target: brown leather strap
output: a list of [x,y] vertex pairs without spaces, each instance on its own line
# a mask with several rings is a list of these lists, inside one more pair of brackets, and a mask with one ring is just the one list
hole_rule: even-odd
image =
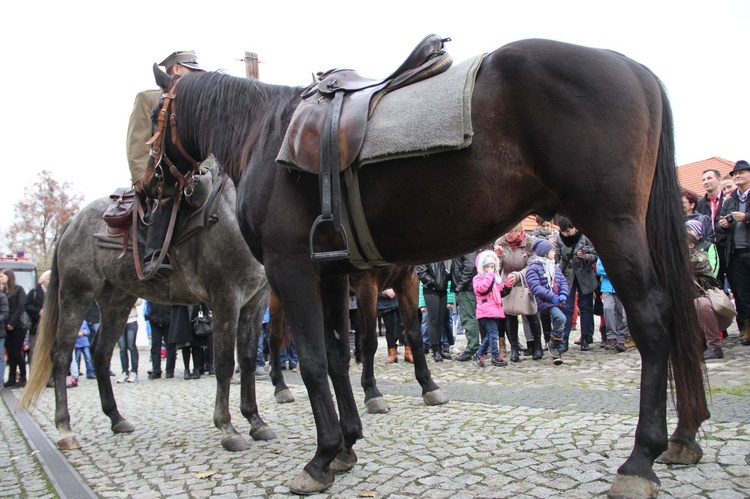
[[175,194],[171,211],[169,224],[167,231],[158,259],[150,272],[144,276],[140,262],[140,258],[138,252],[137,236],[136,229],[137,215],[134,215],[133,234],[133,251],[136,273],[140,281],[149,280],[157,274],[162,263],[167,254],[168,250],[174,230],[176,218],[181,200],[182,189],[178,189]]

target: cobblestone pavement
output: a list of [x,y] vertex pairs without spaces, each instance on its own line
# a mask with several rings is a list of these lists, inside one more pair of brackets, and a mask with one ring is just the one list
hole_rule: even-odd
[[[482,369],[470,362],[428,362],[434,378],[451,400],[446,406],[425,407],[410,364],[385,365],[385,341],[382,337],[375,365],[378,384],[392,410],[386,414],[366,414],[359,382],[360,366],[350,368],[366,437],[354,446],[360,460],[352,471],[339,475],[330,490],[312,497],[443,498],[496,497],[594,497],[604,495],[632,447],[638,407],[640,358],[635,348],[619,354],[600,349],[596,342],[590,352],[570,351],[561,367],[554,367],[548,355],[541,362],[526,358],[505,368],[489,367]],[[212,418],[215,384],[212,376],[186,382],[179,371],[175,378],[114,385],[120,411],[137,427],[134,433],[115,436],[100,408],[95,381],[82,379],[78,388],[69,391],[72,423],[83,449],[63,453],[89,486],[102,498],[288,497],[287,485],[315,453],[315,429],[309,403],[299,374],[285,370],[285,377],[297,400],[294,404],[276,405],[269,379],[258,379],[258,397],[262,418],[276,430],[277,440],[252,443],[249,450],[233,454],[222,449]],[[750,495],[750,348],[738,345],[736,328],[725,344],[725,359],[709,362],[712,419],[704,424],[699,440],[706,455],[696,466],[654,466],[662,484],[660,497],[741,498]],[[52,497],[56,496],[5,406],[0,403],[0,457],[0,478],[0,496]],[[33,417],[53,442],[58,438],[53,422],[53,392],[46,390]],[[250,428],[239,412],[239,385],[232,385],[231,404],[235,427],[246,436]],[[670,408],[670,432],[676,422]]]

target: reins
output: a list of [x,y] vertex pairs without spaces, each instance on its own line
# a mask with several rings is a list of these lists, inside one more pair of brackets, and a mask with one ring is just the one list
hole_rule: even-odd
[[[176,78],[168,92],[163,94],[163,103],[158,115],[156,132],[145,144],[151,146],[149,161],[149,167],[153,169],[159,183],[163,184],[162,160],[169,168],[170,172],[177,181],[180,191],[189,185],[187,177],[191,174],[199,172],[200,168],[199,163],[186,151],[179,138],[178,127],[176,117],[176,90],[180,79]],[[166,138],[165,129],[167,120],[169,116],[172,143],[177,147],[180,153],[192,166],[191,171],[185,174],[179,171],[164,153],[164,145]]]

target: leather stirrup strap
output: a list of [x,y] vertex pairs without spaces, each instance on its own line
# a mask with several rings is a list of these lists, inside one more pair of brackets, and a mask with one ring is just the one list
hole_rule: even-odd
[[167,231],[158,259],[150,272],[144,276],[141,266],[137,246],[138,248],[135,230],[137,229],[133,228],[133,252],[136,271],[139,280],[143,281],[148,280],[155,276],[167,254],[173,233],[177,215],[181,199],[182,190],[178,189],[175,194],[171,211],[169,223]]

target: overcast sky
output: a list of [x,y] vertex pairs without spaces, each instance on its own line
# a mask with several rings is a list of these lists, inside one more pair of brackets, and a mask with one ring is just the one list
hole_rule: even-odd
[[265,2],[132,0],[127,2],[32,1],[4,3],[0,10],[4,21],[0,36],[3,51],[0,138],[4,159],[0,216],[0,231],[6,231],[13,219],[13,208],[40,170],[50,170],[59,181],[67,180],[89,201],[109,194],[117,187],[130,184],[125,152],[126,128],[136,92],[155,87],[150,66],[176,50],[194,49],[206,69],[220,69],[244,77],[244,51],[259,53],[261,81],[289,85],[307,85],[313,72],[338,67],[354,68],[366,76],[384,77],[399,65],[414,45],[430,32],[453,38],[446,48],[457,62],[523,38],[545,38],[616,50],[648,66],[664,81],[671,99],[675,120],[678,165],[717,156],[733,161],[750,157],[750,1],[505,1],[471,2],[463,1],[299,2],[290,0]]

